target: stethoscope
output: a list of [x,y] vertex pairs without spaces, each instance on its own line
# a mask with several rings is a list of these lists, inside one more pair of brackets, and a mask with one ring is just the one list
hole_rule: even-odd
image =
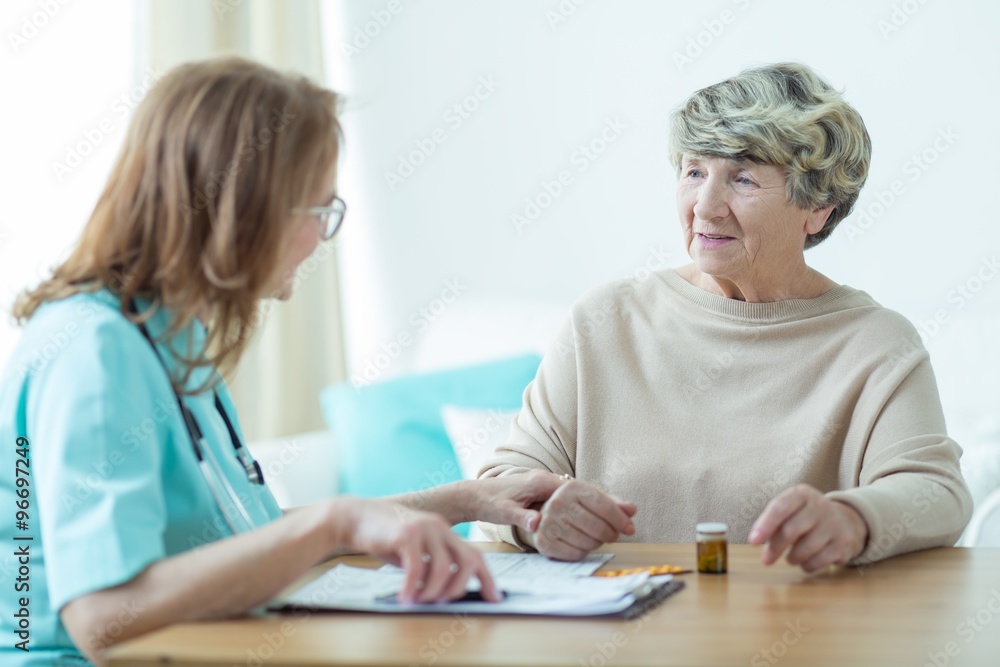
[[[200,469],[213,498],[231,531],[236,535],[253,530],[256,526],[247,508],[224,473],[214,453],[205,441],[202,431],[192,412],[184,403],[171,382],[174,396],[188,432],[193,449]],[[237,459],[243,468],[250,484],[264,485],[263,472],[258,462],[251,457],[235,430],[217,393],[213,390],[215,407],[221,416],[228,430]],[[138,327],[150,345],[170,379],[169,370],[144,323],[138,323]],[[128,304],[129,313],[138,315],[134,302],[130,300]]]

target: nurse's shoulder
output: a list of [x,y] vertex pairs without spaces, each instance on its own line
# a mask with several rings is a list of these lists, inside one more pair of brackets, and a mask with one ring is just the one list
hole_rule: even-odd
[[79,293],[60,300],[46,303],[40,306],[23,328],[22,335],[12,355],[8,373],[13,372],[18,379],[32,384],[43,383],[54,376],[67,377],[67,371],[75,374],[76,382],[94,381],[105,372],[128,369],[131,378],[156,373],[157,360],[138,328],[120,312],[118,300],[106,290],[92,293]]

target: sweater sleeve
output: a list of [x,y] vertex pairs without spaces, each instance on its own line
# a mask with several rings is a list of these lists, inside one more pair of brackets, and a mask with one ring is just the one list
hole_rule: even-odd
[[[525,390],[521,410],[512,425],[507,444],[497,447],[493,455],[480,472],[479,478],[497,477],[522,473],[537,469],[560,474],[574,474],[575,466],[577,422],[577,348],[575,344],[577,333],[572,315],[556,339],[555,343],[543,359],[535,378]],[[524,549],[528,546],[518,539],[512,527],[483,523],[479,524],[486,536]]]
[[868,525],[869,537],[866,547],[852,564],[865,564],[919,549],[954,545],[972,514],[972,498],[959,469],[960,447],[945,434],[945,423],[933,373],[926,353],[893,391],[879,413],[872,427],[862,460],[856,488],[828,493],[829,498],[846,503],[859,512]]

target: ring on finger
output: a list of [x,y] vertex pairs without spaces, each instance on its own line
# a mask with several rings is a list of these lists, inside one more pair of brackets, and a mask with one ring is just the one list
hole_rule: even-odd
[[423,553],[421,556],[421,561],[426,564],[430,562],[431,560],[431,555],[428,553]]
[[459,569],[459,565],[455,563],[451,563],[449,566],[449,571],[453,574],[458,572],[460,568]]

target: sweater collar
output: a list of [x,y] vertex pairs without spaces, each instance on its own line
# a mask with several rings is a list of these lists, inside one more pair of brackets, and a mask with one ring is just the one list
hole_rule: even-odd
[[809,314],[818,314],[827,310],[829,305],[848,296],[859,293],[855,289],[845,285],[840,285],[813,299],[794,299],[772,302],[746,302],[717,295],[689,283],[672,268],[656,273],[667,285],[687,301],[704,310],[732,318],[762,322],[770,322],[801,318]]

